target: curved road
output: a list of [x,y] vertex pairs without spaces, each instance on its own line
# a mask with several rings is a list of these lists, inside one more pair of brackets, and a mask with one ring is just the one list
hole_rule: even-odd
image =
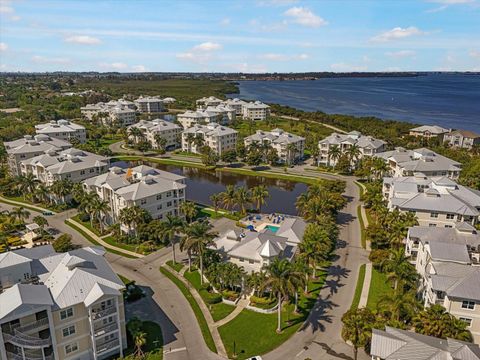
[[[368,263],[367,253],[361,246],[360,226],[357,217],[357,207],[359,203],[359,190],[351,178],[347,178],[346,194],[349,201],[338,217],[340,225],[340,239],[336,252],[336,258],[329,270],[325,285],[309,317],[300,330],[278,348],[262,357],[267,360],[300,359],[351,359],[352,350],[341,338],[341,315],[349,309],[355,290],[359,267],[363,263]],[[212,353],[206,346],[195,316],[187,301],[179,290],[164,276],[158,270],[160,265],[170,258],[170,249],[163,249],[141,259],[131,259],[110,253],[105,256],[115,271],[148,288],[153,293],[153,297],[145,299],[135,305],[132,314],[157,321],[161,326],[165,343],[165,360],[222,359],[219,355]],[[65,224],[64,220],[72,215],[71,211],[47,217],[50,226],[56,228],[62,232],[71,234],[75,243],[82,245],[92,245],[83,236]],[[1,204],[0,208],[11,209],[11,205]],[[358,358],[369,358],[361,351]],[[333,179],[335,176],[318,174]]]

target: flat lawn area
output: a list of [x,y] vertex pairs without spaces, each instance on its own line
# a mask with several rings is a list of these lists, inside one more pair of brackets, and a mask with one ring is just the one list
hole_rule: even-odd
[[[141,328],[141,331],[146,333],[146,344],[143,349],[145,353],[145,360],[163,360],[163,339],[161,329],[157,323],[149,321],[143,321]],[[125,352],[125,355],[133,354],[135,349],[134,344],[129,344],[129,345]],[[132,343],[131,337],[128,338]]]
[[355,309],[358,308],[359,303],[363,287],[363,285],[365,277],[366,265],[362,264],[359,269],[359,273],[355,291],[354,297],[352,301],[351,309]]
[[169,260],[168,262],[167,260],[167,265],[177,272],[180,272],[184,266],[182,263],[176,262],[174,265],[173,260]]
[[192,285],[197,291],[201,289],[200,275],[199,271],[194,271],[190,272],[187,270],[184,274],[184,276]]
[[[94,245],[98,246],[102,245],[99,243],[89,235],[73,223],[66,220],[65,219],[65,224],[69,226],[78,232],[90,242]],[[114,254],[122,256],[133,259],[137,257],[122,253],[113,249],[107,248],[105,248],[105,250]]]
[[357,216],[359,220],[361,231],[361,244],[363,248],[366,248],[366,234],[364,220],[362,215],[361,206],[362,205],[358,205],[357,210]]
[[384,295],[391,294],[393,291],[389,281],[387,279],[386,275],[380,272],[374,268],[372,268],[372,274],[370,287],[368,296],[367,307],[372,310],[375,310],[378,302]]
[[215,344],[202,311],[199,306],[195,299],[183,282],[177,278],[168,269],[164,267],[160,267],[160,272],[170,279],[179,289],[182,293],[189,303],[196,317],[203,336],[205,342],[208,348],[212,351],[216,353],[217,351]]
[[277,313],[269,314],[264,314],[245,309],[230,322],[218,328],[229,357],[233,357],[233,344],[235,342],[238,359],[245,359],[252,356],[266,353],[277,347],[288,339],[291,335],[295,333],[307,317],[311,308],[312,308],[325,281],[326,273],[323,271],[318,274],[319,277],[314,281],[310,281],[308,288],[312,290],[307,297],[302,292],[299,297],[299,314],[293,314],[294,305],[291,303],[284,307],[282,311],[282,333],[276,334],[277,322]]
[[100,236],[102,235],[99,230],[91,225],[90,221],[82,221],[80,218],[80,214],[75,215],[77,216],[72,217],[72,219],[81,224],[98,236]]
[[229,314],[235,310],[235,306],[227,304],[226,304],[222,302],[220,303],[211,305],[207,305],[207,307],[209,307],[210,312],[214,321],[216,322],[224,318],[229,315]]

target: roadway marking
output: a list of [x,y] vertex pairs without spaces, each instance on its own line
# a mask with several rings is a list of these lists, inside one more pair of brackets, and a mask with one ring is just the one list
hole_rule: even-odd
[[164,350],[163,354],[168,354],[178,352],[187,350],[186,346],[181,348],[166,350]]

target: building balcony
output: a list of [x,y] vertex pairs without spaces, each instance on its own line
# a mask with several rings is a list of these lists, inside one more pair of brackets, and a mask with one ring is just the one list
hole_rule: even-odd
[[17,346],[24,347],[32,349],[47,347],[52,345],[51,339],[50,337],[43,339],[33,336],[28,335],[15,331],[15,336],[7,333],[3,333],[3,337],[5,342],[9,342]]
[[115,322],[102,326],[100,326],[94,329],[94,335],[95,337],[102,336],[110,332],[118,330],[118,324]]
[[25,357],[23,357],[21,353],[16,353],[7,351],[7,360],[54,360],[54,357],[52,353],[52,355],[48,355],[42,356],[42,354],[38,354],[30,353],[27,351],[25,351]]
[[92,310],[92,312],[91,316],[92,320],[96,320],[107,316],[112,314],[116,313],[116,309],[115,305],[104,309]]
[[107,352],[120,346],[120,342],[118,338],[107,342],[106,342],[98,344],[97,342],[96,347],[96,351],[97,355],[100,355]]

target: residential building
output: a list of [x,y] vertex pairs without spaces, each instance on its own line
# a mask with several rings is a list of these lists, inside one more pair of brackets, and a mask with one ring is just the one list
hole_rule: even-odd
[[217,98],[213,96],[209,96],[211,97],[204,97],[200,99],[196,100],[196,106],[197,110],[205,110],[207,107],[212,106],[214,107],[220,105],[222,102],[222,100]]
[[385,160],[389,166],[391,174],[395,177],[402,176],[411,176],[418,171],[426,176],[446,176],[452,179],[457,179],[461,171],[461,163],[450,159],[444,156],[438,154],[426,148],[421,148],[413,150],[409,150],[399,147],[392,151],[381,152],[375,155],[376,156]]
[[53,138],[58,138],[58,139],[70,142],[74,139],[80,143],[86,143],[86,130],[84,126],[73,123],[67,120],[61,119],[63,120],[54,121],[54,120],[44,124],[35,125],[36,133],[49,136]]
[[158,97],[144,97],[142,96],[137,99],[134,102],[136,106],[138,111],[142,113],[156,113],[165,111],[165,108],[164,103],[162,99]]
[[73,147],[70,143],[56,138],[52,138],[46,135],[38,135],[34,136],[26,135],[24,137],[16,140],[4,143],[7,154],[7,158],[9,168],[12,175],[16,176],[21,175],[21,169],[20,162],[44,154],[50,150],[59,151]]
[[236,117],[236,111],[228,105],[224,105],[220,104],[222,105],[212,106],[208,106],[205,110],[205,112],[209,113],[213,113],[217,115],[217,122],[221,124],[228,124],[234,122]]
[[303,158],[304,157],[305,143],[305,138],[284,131],[281,129],[277,128],[270,131],[257,130],[255,134],[247,137],[243,140],[246,148],[254,144],[260,145],[267,144],[276,150],[280,162],[291,164]]
[[382,140],[377,139],[370,136],[366,136],[357,131],[353,131],[347,134],[343,134],[333,133],[324,139],[319,141],[319,154],[318,161],[319,165],[331,166],[335,166],[339,159],[330,157],[330,150],[333,146],[337,146],[340,151],[340,154],[347,154],[349,150],[352,146],[356,146],[359,151],[357,161],[365,156],[372,156],[385,150],[386,143]]
[[105,250],[100,247],[88,247],[65,253],[56,253],[50,245],[46,245],[29,249],[23,249],[0,254],[0,359],[5,360],[31,359],[54,360],[101,360],[117,355],[122,356],[127,345],[123,297],[122,292],[125,286],[104,258]]
[[86,179],[103,173],[107,171],[109,167],[109,159],[105,157],[85,151],[74,148],[70,148],[65,150],[51,149],[42,154],[26,160],[22,160],[20,164],[21,174],[24,175],[31,174],[42,183],[48,186],[52,185],[55,181],[68,180],[74,183],[80,182]]
[[420,278],[418,291],[426,307],[435,304],[440,304],[450,313],[459,319],[465,321],[476,342],[480,344],[480,265],[480,236],[473,227],[467,225],[457,229],[432,229],[428,227],[414,227],[409,229],[406,243],[409,250],[416,249],[415,266]]
[[[238,133],[236,130],[214,123],[210,123],[206,125],[195,125],[185,130],[182,134],[182,150],[187,152],[200,153],[202,146],[208,146],[219,156],[228,151],[235,150],[237,141]],[[195,138],[203,138],[203,143],[200,144],[192,140]]]
[[[142,165],[128,169],[122,169],[118,167],[112,167],[107,173],[87,179],[83,182],[83,186],[86,191],[96,193],[102,200],[107,201],[110,207],[110,211],[104,220],[109,224],[118,223],[121,210],[129,207],[138,206],[144,209],[151,215],[153,219],[165,219],[167,215],[177,216],[181,216],[180,208],[180,204],[185,201],[185,177],[153,168],[145,165]],[[122,224],[122,230],[126,232],[130,232],[135,229],[130,229],[126,224]]]
[[215,239],[216,246],[215,248],[221,255],[224,260],[231,262],[243,267],[248,272],[257,272],[261,270],[264,265],[268,265],[273,259],[278,257],[290,260],[291,262],[294,257],[299,243],[303,240],[306,224],[302,218],[286,218],[278,225],[271,224],[258,229],[258,231],[253,229],[234,228],[225,232]]
[[435,177],[431,178],[427,177],[422,174],[410,177],[384,178],[382,191],[390,209],[398,209],[404,212],[414,212],[420,225],[446,227],[454,227],[460,222],[465,222],[474,225],[478,222],[480,211],[480,191],[469,188],[458,184],[454,181],[446,177]]
[[115,126],[124,127],[133,124],[136,120],[136,107],[134,103],[123,99],[120,99],[116,101],[110,101],[106,103],[89,104],[81,108],[81,112],[84,117],[91,121],[97,120],[102,122],[103,125],[110,126],[114,125]]
[[410,130],[409,135],[417,137],[421,137],[429,139],[431,138],[435,138],[439,137],[441,139],[451,130],[435,125],[424,125],[422,126],[411,129]]
[[235,99],[228,99],[223,102],[223,105],[227,106],[235,110],[235,114],[238,116],[242,116],[243,114],[243,106],[247,104],[248,103],[244,101],[237,98],[233,98]]
[[177,116],[177,121],[181,124],[184,129],[187,129],[197,124],[201,124],[216,123],[219,118],[218,113],[214,112],[200,110],[196,111],[187,110],[185,113],[179,114]]
[[243,105],[242,109],[243,117],[246,118],[253,120],[266,120],[270,115],[270,106],[267,105],[259,101],[254,101],[256,102],[247,102],[247,103]]
[[416,333],[412,331],[403,330],[387,326],[384,331],[377,329],[372,329],[372,335],[370,351],[372,360],[431,360],[435,359],[454,360],[480,360],[480,350],[479,346],[474,344],[449,338],[443,339]]
[[[156,119],[151,121],[141,120],[135,124],[128,127],[129,128],[138,128],[143,132],[145,136],[145,140],[152,144],[153,148],[159,148],[157,141],[159,137],[165,140],[165,148],[170,149],[174,149],[180,147],[181,143],[181,139],[182,127],[172,122],[169,122],[162,119]],[[129,139],[135,142],[136,141],[140,140],[135,137],[130,135]]]
[[480,145],[480,134],[476,133],[472,131],[464,130],[456,130],[444,135],[444,142],[448,144],[449,146],[470,149],[475,145]]

